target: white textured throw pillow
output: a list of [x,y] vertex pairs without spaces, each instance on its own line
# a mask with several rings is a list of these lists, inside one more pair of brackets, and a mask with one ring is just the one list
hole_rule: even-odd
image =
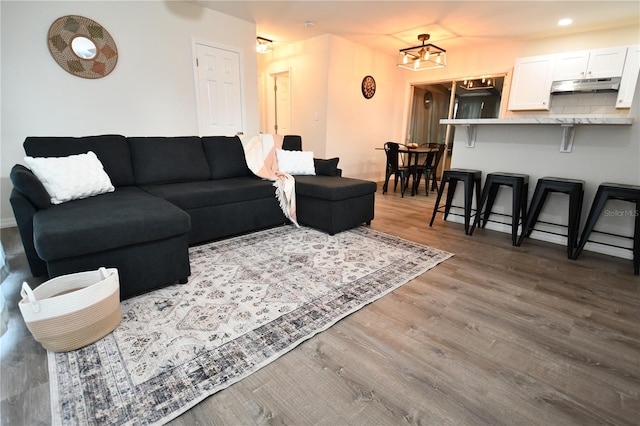
[[313,157],[314,153],[311,151],[294,151],[277,149],[276,153],[278,165],[278,170],[281,172],[293,175],[315,175],[315,169]]
[[67,157],[24,157],[27,165],[43,184],[51,198],[51,204],[60,204],[71,200],[85,198],[108,192],[113,192],[114,188],[100,161],[94,152],[90,151],[84,154],[71,155]]

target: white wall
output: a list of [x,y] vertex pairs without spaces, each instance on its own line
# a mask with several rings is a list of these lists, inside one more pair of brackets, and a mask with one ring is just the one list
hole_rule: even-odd
[[[324,35],[278,48],[259,63],[260,77],[265,82],[270,74],[290,69],[292,85],[292,133],[301,135],[303,139],[303,149],[313,151],[316,157],[324,158],[339,157],[344,176],[377,180],[384,175],[384,152],[374,150],[389,140],[400,140],[404,81],[395,66],[394,58],[333,35]],[[374,76],[378,87],[373,98],[365,99],[361,92],[362,79],[368,75]]]
[[[263,91],[261,95],[263,100],[269,98],[265,91],[272,90],[273,82],[271,75],[286,71],[290,72],[291,100],[291,125],[290,134],[297,134],[303,136],[303,146],[305,150],[313,151],[316,157],[324,157],[325,149],[328,99],[327,95],[328,85],[329,36],[325,35],[307,40],[282,46],[277,46],[271,54],[260,55],[259,68],[259,78],[262,83]],[[264,113],[273,110],[266,105],[262,105]],[[261,129],[267,133],[271,129]]]
[[[403,82],[392,57],[370,50],[339,37],[331,36],[329,73],[326,152],[327,157],[340,157],[340,164],[345,176],[367,179],[380,179],[386,163],[384,151],[374,149],[382,147],[386,141],[400,141],[402,115],[401,111]],[[361,87],[363,78],[368,75],[373,76],[376,82],[376,92],[372,98],[367,99],[363,96]]]
[[[14,163],[22,163],[24,154],[22,144],[26,136],[80,136],[109,133],[137,136],[198,135],[192,51],[192,37],[240,50],[243,69],[242,82],[246,108],[246,133],[258,133],[257,62],[255,51],[255,25],[193,4],[163,1],[88,1],[84,2],[32,1],[2,1],[1,6],[1,115],[0,210],[2,227],[15,224],[9,201],[11,185],[8,175]],[[107,29],[117,44],[119,57],[114,71],[104,78],[95,80],[83,79],[67,73],[53,59],[47,48],[47,33],[52,22],[59,17],[68,14],[82,15],[95,20]]]

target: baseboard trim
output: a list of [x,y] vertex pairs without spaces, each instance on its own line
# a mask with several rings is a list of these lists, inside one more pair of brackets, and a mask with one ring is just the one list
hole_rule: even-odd
[[6,218],[0,220],[0,228],[6,228],[17,227],[17,223],[15,219],[16,218]]
[[[584,248],[584,250],[630,260],[633,260],[633,254],[630,248],[628,249],[588,242]],[[541,232],[534,231],[529,238],[561,245],[566,246],[567,242],[567,238],[563,236]],[[503,224],[489,221],[484,228],[508,234],[511,234],[511,226],[507,224]],[[464,224],[464,217],[461,209],[459,213],[453,211],[453,207],[446,221],[457,223]],[[620,245],[627,244],[630,242],[621,238]]]

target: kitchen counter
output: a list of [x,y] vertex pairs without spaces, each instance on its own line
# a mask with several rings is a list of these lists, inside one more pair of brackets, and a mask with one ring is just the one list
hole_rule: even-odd
[[[581,222],[582,229],[599,185],[604,182],[610,182],[640,185],[640,110],[635,110],[632,117],[591,118],[557,117],[441,120],[441,124],[454,125],[451,167],[481,170],[484,178],[490,173],[497,172],[521,173],[529,175],[528,205],[538,179],[551,176],[584,180],[585,184]],[[635,220],[633,206],[622,200],[609,200],[606,207],[608,213],[600,217],[596,228],[601,233],[593,233],[585,250],[626,258],[631,258],[632,240],[615,235],[633,236]],[[558,253],[564,253],[566,245],[566,228],[568,217],[568,197],[563,194],[550,194],[540,215],[539,221],[530,238],[562,245]],[[510,215],[512,207],[512,190],[503,187],[498,192],[492,211],[499,214],[492,217],[487,225],[488,229],[511,234],[510,220],[499,215]],[[453,208],[448,220],[462,223],[462,208]],[[463,191],[456,190],[452,206],[463,206]],[[572,134],[575,130],[575,143],[571,151]],[[559,151],[558,145],[562,136],[566,136]],[[470,140],[473,149],[467,148]]]
[[634,118],[622,118],[618,117],[606,118],[559,117],[555,118],[542,117],[535,118],[506,118],[502,119],[498,118],[494,119],[441,119],[440,124],[465,125],[507,125],[509,124],[534,125],[538,124],[545,125],[582,124],[580,125],[629,125],[633,124]]
[[478,126],[485,125],[556,125],[561,127],[562,131],[560,146],[560,151],[566,153],[571,152],[575,134],[575,125],[633,125],[634,118],[623,118],[619,117],[603,118],[560,117],[554,118],[543,117],[533,118],[475,119],[441,119],[439,124],[446,124],[460,126],[466,128],[466,147],[471,148],[475,147]]

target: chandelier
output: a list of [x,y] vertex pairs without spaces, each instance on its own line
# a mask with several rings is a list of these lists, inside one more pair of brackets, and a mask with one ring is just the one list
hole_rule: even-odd
[[494,87],[495,80],[493,78],[481,77],[483,78],[471,79],[465,79],[459,87],[468,90],[473,90],[490,89]]
[[446,50],[432,44],[425,44],[425,42],[429,40],[430,36],[429,34],[420,34],[417,39],[422,42],[422,45],[399,50],[397,66],[414,71],[445,67],[446,65]]
[[273,41],[262,37],[257,37],[256,40],[256,51],[259,53],[269,53],[273,51]]

